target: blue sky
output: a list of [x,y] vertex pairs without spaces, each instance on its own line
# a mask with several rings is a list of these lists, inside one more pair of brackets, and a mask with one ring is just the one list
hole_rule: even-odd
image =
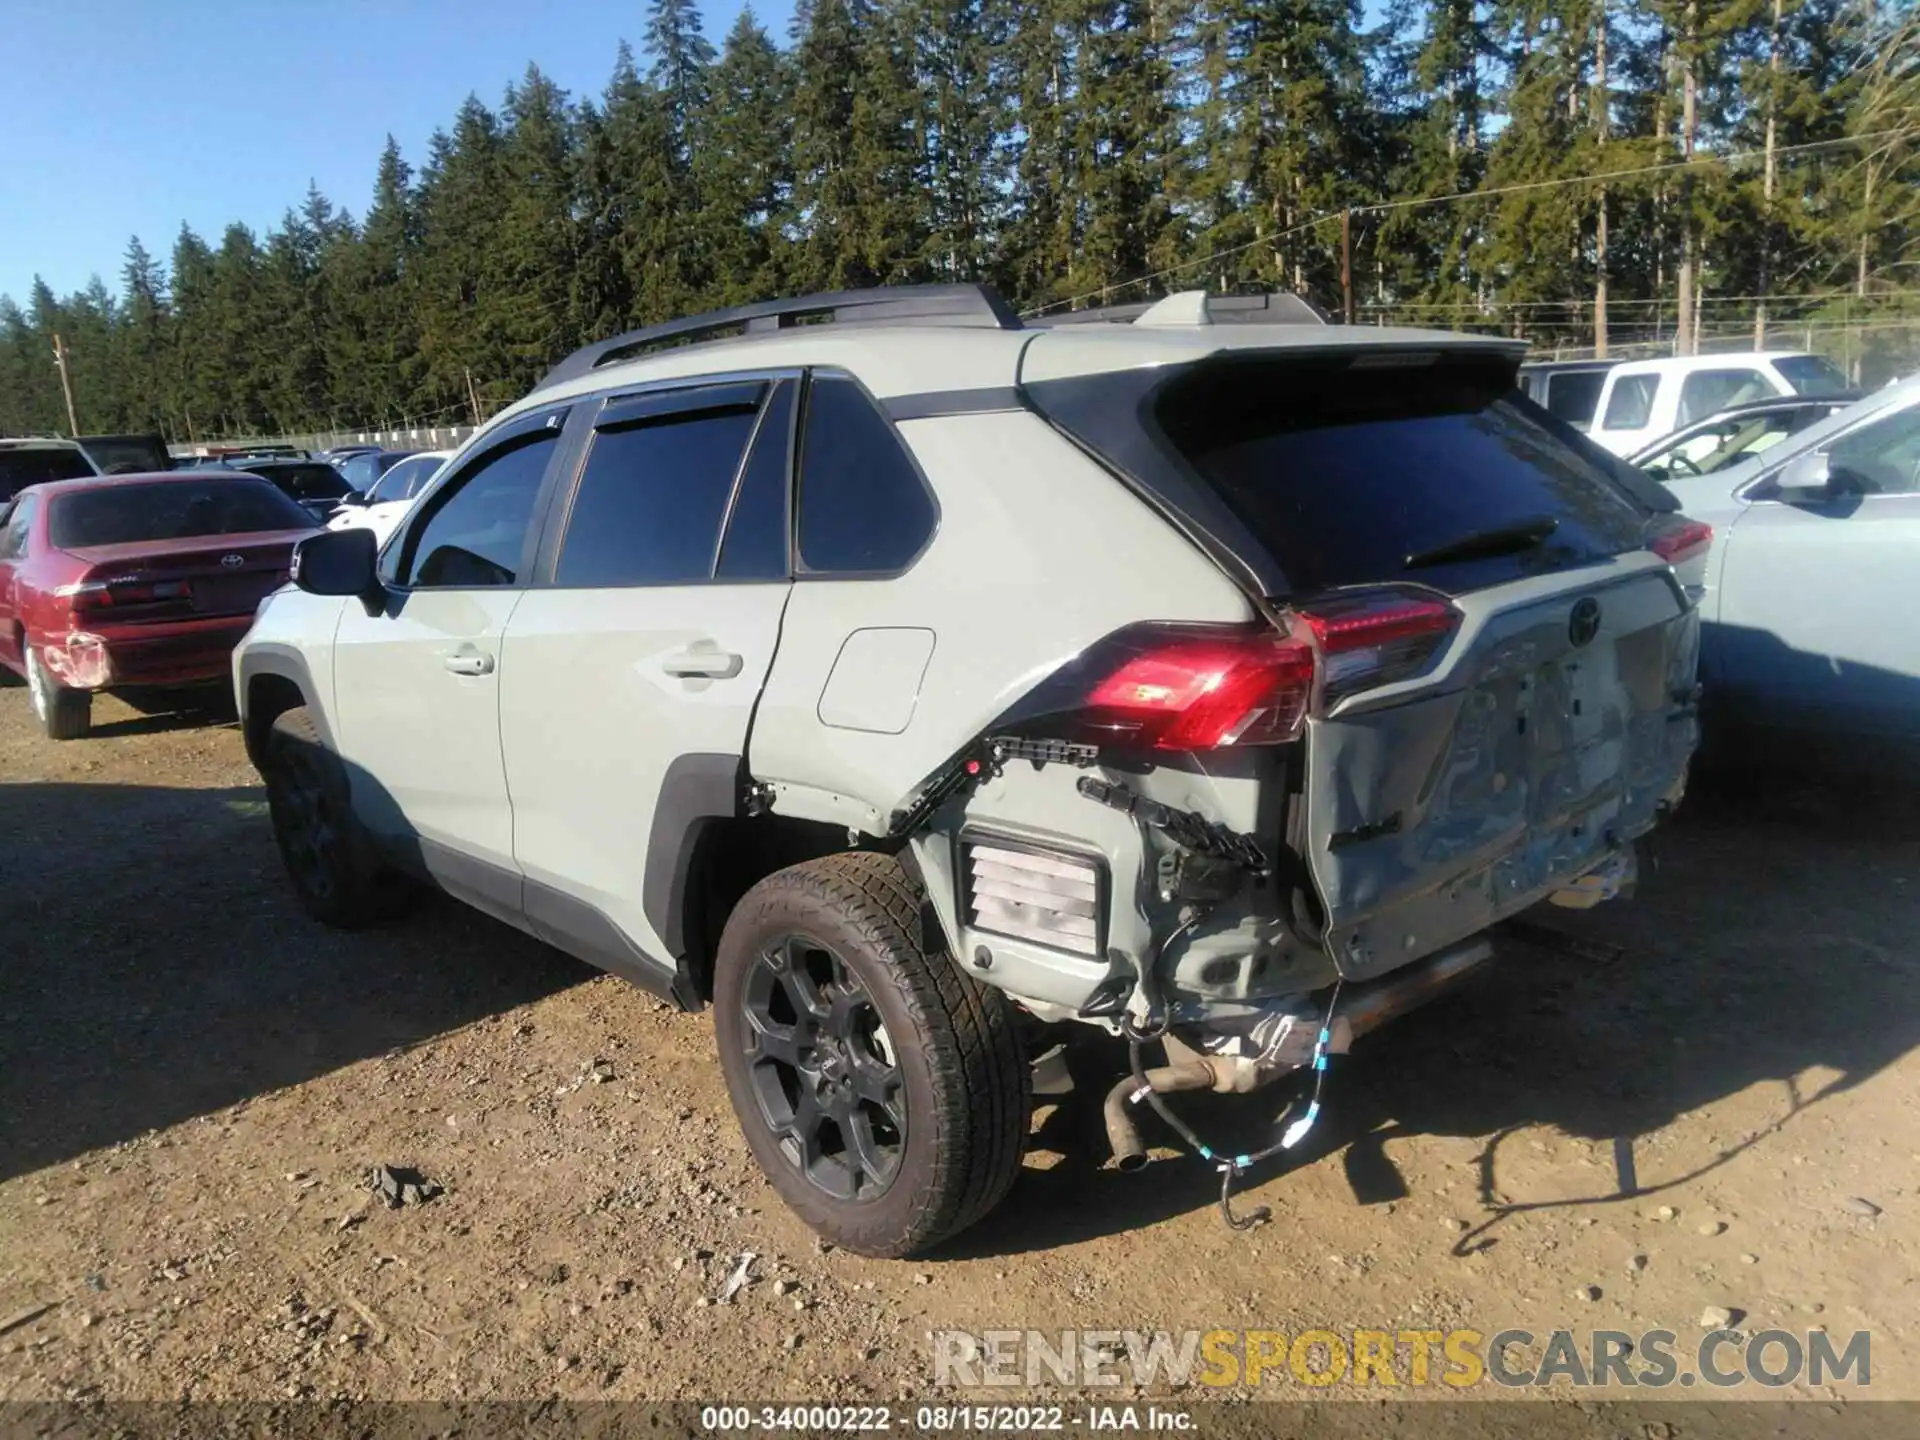
[[[124,248],[134,233],[164,261],[184,219],[212,243],[232,219],[264,230],[301,198],[309,181],[357,215],[367,207],[379,153],[389,132],[417,166],[433,129],[448,124],[469,91],[492,106],[531,59],[574,96],[603,89],[621,37],[641,48],[647,0],[207,0],[0,0],[0,45],[6,57],[4,160],[0,160],[0,291],[24,303],[36,272],[64,297],[97,273],[117,292]],[[708,35],[717,44],[739,13],[744,0],[700,0]],[[792,0],[754,0],[755,13],[784,44]]]

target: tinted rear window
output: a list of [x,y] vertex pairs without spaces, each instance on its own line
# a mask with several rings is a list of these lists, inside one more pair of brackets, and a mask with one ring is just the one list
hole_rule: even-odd
[[331,465],[318,462],[265,465],[250,469],[250,473],[258,474],[297,500],[325,500],[336,499],[348,493],[351,487],[344,476]]
[[1557,373],[1549,380],[1545,405],[1551,414],[1571,424],[1583,426],[1590,424],[1594,416],[1600,392],[1605,382],[1606,371],[1594,371]]
[[49,538],[55,548],[68,549],[215,535],[281,531],[313,528],[313,517],[265,482],[243,479],[212,479],[204,480],[102,485],[54,496],[48,516]]
[[[1585,563],[1640,546],[1644,518],[1599,463],[1514,389],[1504,365],[1469,359],[1412,368],[1355,369],[1348,366],[1252,359],[1198,366],[1169,385],[1155,411],[1166,437],[1272,553],[1296,593],[1401,578],[1460,591]],[[1554,522],[1546,540],[1509,553],[1448,561],[1409,562],[1496,532],[1540,524]]]
[[9,499],[23,487],[41,482],[86,477],[96,472],[79,450],[65,447],[42,448],[0,448],[0,499]]

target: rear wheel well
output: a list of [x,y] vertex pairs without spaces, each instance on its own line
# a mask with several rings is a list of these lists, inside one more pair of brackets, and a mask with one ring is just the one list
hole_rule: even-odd
[[846,827],[789,817],[765,815],[752,818],[719,818],[709,821],[695,840],[686,878],[684,936],[687,949],[683,966],[693,994],[705,1002],[712,998],[713,966],[722,932],[735,906],[755,883],[794,864],[849,850]]
[[250,678],[245,695],[244,740],[247,753],[258,769],[265,758],[267,741],[275,720],[287,711],[308,703],[297,682],[276,674],[261,674]]

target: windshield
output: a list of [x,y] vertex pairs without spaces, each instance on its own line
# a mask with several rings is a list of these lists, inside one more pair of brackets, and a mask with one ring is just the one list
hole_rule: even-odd
[[71,549],[193,537],[312,529],[312,517],[270,485],[252,478],[113,484],[79,489],[53,497],[48,517],[49,538],[54,548]]
[[369,504],[400,501],[410,499],[419,492],[441,463],[441,456],[410,456],[398,460],[365,495]]
[[165,471],[172,468],[172,459],[160,436],[83,436],[80,443],[102,474],[114,474]]
[[1644,462],[1643,468],[1656,478],[1679,477],[1712,473],[1754,455],[1760,454],[1805,425],[1807,417],[1801,409],[1774,411],[1744,419],[1736,417],[1705,424],[1690,434],[1667,443]]
[[[1644,517],[1588,448],[1517,392],[1503,366],[1467,359],[1407,368],[1261,360],[1202,365],[1172,384],[1157,408],[1157,419],[1174,446],[1224,496],[1276,558],[1297,593],[1407,577],[1458,591],[1590,562],[1640,546]],[[1471,538],[1510,533],[1538,537],[1440,562],[1418,563],[1424,555],[1453,555]]]
[[0,448],[0,500],[8,500],[21,489],[41,482],[85,477],[97,473],[79,449],[62,446],[42,447]]
[[1840,394],[1848,389],[1846,377],[1839,369],[1824,357],[1812,356],[1793,356],[1775,360],[1774,367],[1798,394],[1820,396]]

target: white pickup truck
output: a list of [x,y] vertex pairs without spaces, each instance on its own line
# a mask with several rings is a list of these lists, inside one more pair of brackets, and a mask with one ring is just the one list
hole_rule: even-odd
[[1846,376],[1826,358],[1808,353],[1767,351],[1632,361],[1617,365],[1606,374],[1589,437],[1616,455],[1628,456],[1675,430],[1735,405],[1791,394],[1818,396],[1845,392]]

